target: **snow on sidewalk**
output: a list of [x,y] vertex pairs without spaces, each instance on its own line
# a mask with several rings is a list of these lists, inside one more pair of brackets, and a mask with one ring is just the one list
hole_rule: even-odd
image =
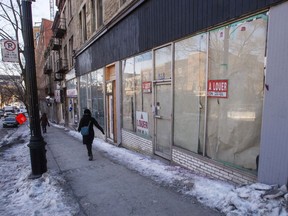
[[[129,168],[138,172],[142,175],[150,178],[162,185],[171,187],[188,196],[194,196],[202,203],[212,208],[215,208],[226,215],[239,215],[283,216],[288,215],[287,208],[287,202],[288,196],[286,186],[278,187],[258,183],[247,185],[236,186],[228,183],[199,176],[188,170],[178,166],[172,166],[168,165],[144,155],[133,152],[123,148],[116,147],[107,143],[100,139],[95,139],[92,147],[96,150],[102,152],[113,160]],[[38,179],[32,180],[27,177],[31,174],[29,149],[27,146],[30,136],[28,126],[22,125],[14,134],[4,137],[0,142],[0,148],[3,143],[6,145],[17,142],[13,146],[4,150],[0,150],[0,215],[48,216],[49,215],[76,215],[79,211],[79,205],[65,190],[66,183],[61,174],[50,170]],[[80,141],[81,137],[80,133],[73,131],[67,131],[68,134]],[[65,128],[57,126],[59,128]]]

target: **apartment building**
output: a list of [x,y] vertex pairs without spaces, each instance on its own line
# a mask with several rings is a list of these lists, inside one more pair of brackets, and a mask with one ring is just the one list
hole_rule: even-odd
[[[288,55],[288,42],[286,38],[288,27],[285,23],[288,17],[288,2],[279,0],[261,1],[232,1],[150,0],[123,1],[119,0],[85,0],[81,1],[57,0],[58,11],[53,24],[54,37],[62,41],[54,62],[59,67],[65,65],[65,70],[55,70],[57,86],[55,91],[54,100],[60,111],[59,118],[67,124],[76,124],[84,109],[89,108],[94,116],[105,129],[106,141],[144,154],[155,155],[195,171],[218,179],[240,183],[262,182],[272,184],[286,184],[288,179],[287,144],[287,102],[280,97],[287,87],[286,83],[288,64],[284,57]],[[62,34],[56,34],[63,28]]]
[[[52,84],[49,76],[46,75],[52,71],[51,66],[51,62],[48,63],[50,64],[46,64],[47,60],[46,59],[46,50],[50,42],[53,33],[51,28],[53,23],[54,22],[46,19],[42,19],[41,23],[38,28],[34,28],[34,46],[36,55],[35,56],[35,62],[37,74],[36,78],[37,80],[37,86],[39,103],[40,109],[43,113],[47,111],[46,97],[51,94]],[[36,32],[35,29],[40,29]]]

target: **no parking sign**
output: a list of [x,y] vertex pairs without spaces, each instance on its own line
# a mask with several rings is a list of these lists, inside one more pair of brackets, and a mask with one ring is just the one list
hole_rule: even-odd
[[2,61],[5,62],[18,62],[18,44],[16,40],[10,40],[4,39],[2,40],[1,41],[1,45]]

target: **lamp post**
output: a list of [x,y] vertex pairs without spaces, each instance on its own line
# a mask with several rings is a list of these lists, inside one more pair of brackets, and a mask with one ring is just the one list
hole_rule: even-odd
[[46,144],[41,134],[38,99],[35,63],[34,43],[33,36],[32,20],[31,5],[31,0],[22,0],[23,22],[24,51],[25,60],[26,76],[26,85],[29,105],[30,129],[31,137],[28,146],[30,149],[30,155],[32,172],[30,178],[38,178],[47,171],[47,167],[46,152],[45,146]]

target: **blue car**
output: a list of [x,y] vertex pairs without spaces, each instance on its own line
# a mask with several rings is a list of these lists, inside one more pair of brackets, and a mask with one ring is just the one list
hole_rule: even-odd
[[3,128],[10,127],[18,127],[18,123],[15,118],[16,117],[6,117],[3,122]]

